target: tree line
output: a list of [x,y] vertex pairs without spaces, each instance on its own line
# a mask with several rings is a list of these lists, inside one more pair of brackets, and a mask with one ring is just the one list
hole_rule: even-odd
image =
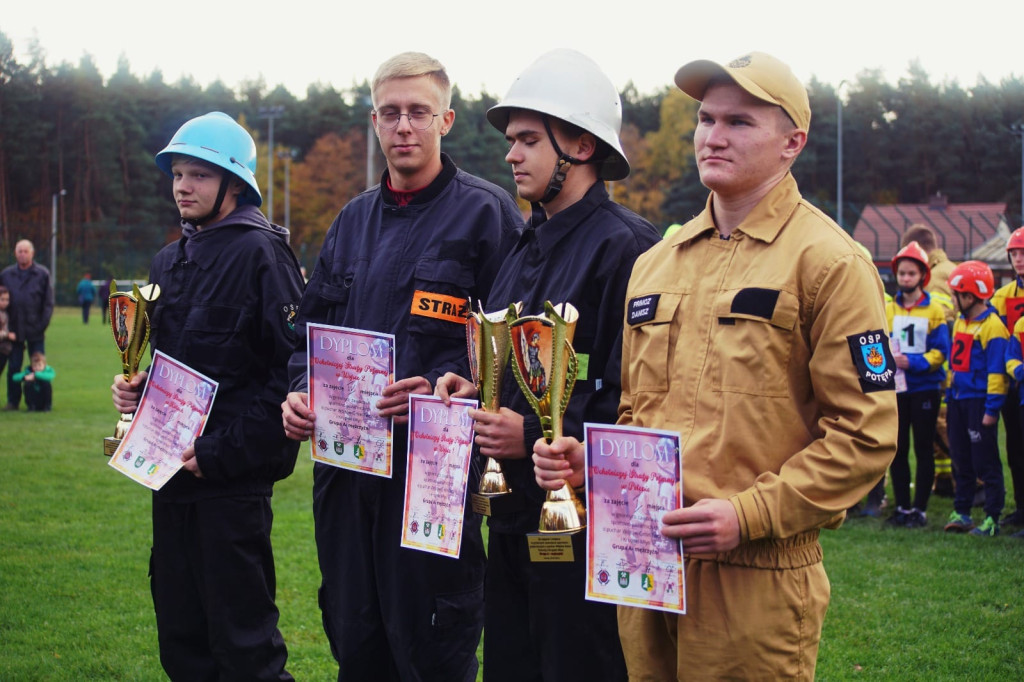
[[[252,133],[259,151],[257,176],[267,204],[268,111],[274,111],[274,223],[290,225],[293,249],[307,269],[314,263],[323,235],[339,209],[365,187],[370,163],[375,181],[385,164],[374,139],[367,154],[369,81],[345,89],[311,84],[301,100],[280,85],[271,88],[261,80],[246,81],[233,88],[218,81],[204,87],[189,78],[166,84],[159,70],[140,78],[123,58],[114,74],[105,80],[91,57],[51,67],[41,46],[33,44],[26,64],[15,59],[10,39],[0,31],[0,266],[11,261],[14,241],[26,237],[36,244],[38,261],[48,265],[55,200],[58,238],[58,301],[69,302],[80,274],[88,269],[96,279],[145,277],[152,253],[179,234],[176,208],[170,198],[170,180],[157,169],[152,159],[185,120],[216,109],[235,117]],[[982,78],[968,88],[956,82],[933,83],[919,63],[910,63],[906,75],[891,85],[879,71],[867,70],[838,87],[814,79],[807,83],[813,115],[809,141],[793,170],[807,199],[834,217],[836,212],[838,106],[842,105],[844,226],[850,230],[865,203],[916,203],[940,191],[952,202],[1007,202],[1011,227],[1021,224],[1021,138],[1012,131],[1024,119],[1024,79],[1015,76],[994,84]],[[624,112],[622,141],[634,172],[611,188],[616,199],[663,228],[698,214],[707,199],[693,163],[692,136],[698,105],[668,83],[658,92],[640,93],[630,83],[621,94]],[[485,111],[499,101],[500,94],[463,95],[456,85],[452,103],[458,117],[443,146],[460,167],[514,192],[503,136],[486,123]]]

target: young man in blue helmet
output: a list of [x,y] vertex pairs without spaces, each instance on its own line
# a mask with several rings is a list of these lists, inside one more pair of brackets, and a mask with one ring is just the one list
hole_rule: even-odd
[[[508,192],[458,169],[441,150],[441,138],[451,130],[456,114],[450,107],[451,84],[441,63],[421,53],[403,53],[381,64],[372,82],[373,124],[388,165],[379,184],[349,201],[331,225],[300,305],[297,329],[304,338],[306,322],[316,322],[395,335],[395,382],[385,387],[377,407],[382,418],[393,417],[393,477],[389,479],[317,463],[314,470],[314,517],[322,582],[320,600],[325,630],[339,666],[339,679],[458,682],[476,679],[476,651],[483,623],[484,556],[479,515],[467,510],[459,559],[400,547],[407,449],[408,394],[430,394],[436,379],[449,371],[467,373],[468,367],[464,312],[446,313],[439,306],[419,305],[424,300],[443,301],[467,310],[469,299],[485,299],[503,256],[518,235],[522,217]],[[300,441],[310,437],[316,418],[308,408],[306,344],[303,337],[291,362],[292,390],[283,406],[287,434]],[[476,474],[468,482],[475,491]]]
[[[214,112],[187,121],[155,159],[161,170],[173,178],[173,192],[182,220],[182,238],[161,250],[151,263],[150,280],[162,288],[151,314],[152,346],[220,382],[217,395],[203,435],[183,452],[184,467],[153,498],[152,588],[162,663],[171,680],[292,680],[285,668],[287,652],[277,625],[276,582],[271,542],[273,483],[292,473],[298,445],[285,437],[281,424],[280,398],[287,391],[287,361],[295,342],[292,318],[302,292],[302,280],[284,228],[270,224],[259,210],[262,201],[256,178],[256,147],[249,133],[224,113]],[[123,413],[135,412],[147,372],[140,372],[129,382],[116,375],[112,389],[115,406]]]
[[[487,111],[488,121],[505,135],[509,148],[507,155],[520,197],[532,203],[534,213],[515,248],[502,265],[485,305],[488,312],[507,309],[510,303],[523,302],[523,315],[542,314],[545,301],[572,303],[579,315],[573,345],[581,366],[563,422],[565,432],[582,439],[584,421],[614,423],[619,399],[621,341],[626,287],[635,259],[660,239],[652,224],[611,200],[604,182],[625,179],[630,169],[619,140],[623,108],[614,85],[591,58],[572,50],[560,49],[544,54],[518,76],[501,103]],[[626,680],[626,669],[618,637],[615,606],[586,601],[586,533],[574,534],[572,561],[531,562],[527,535],[537,531],[545,494],[535,481],[529,453],[542,434],[540,421],[506,366],[499,412],[473,411],[479,453],[500,460],[513,497],[522,497],[521,511],[490,516],[485,607],[484,681]],[[465,377],[449,374],[437,384],[438,395],[475,396],[475,387]]]

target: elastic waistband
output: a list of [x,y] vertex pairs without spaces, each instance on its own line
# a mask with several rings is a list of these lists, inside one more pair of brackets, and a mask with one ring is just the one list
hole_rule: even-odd
[[784,539],[767,539],[744,543],[731,551],[714,554],[697,554],[687,556],[691,559],[764,569],[789,569],[798,568],[822,562],[823,552],[818,540],[820,531],[815,529]]

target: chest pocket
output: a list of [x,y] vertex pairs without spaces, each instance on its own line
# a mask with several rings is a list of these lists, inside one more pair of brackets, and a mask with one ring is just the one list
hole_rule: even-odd
[[672,338],[671,329],[673,321],[682,298],[682,294],[660,293],[657,297],[657,303],[653,314],[648,313],[643,321],[635,324],[627,324],[623,334],[629,335],[630,351],[628,362],[628,375],[631,392],[663,392],[668,390],[670,346]]
[[216,376],[228,376],[233,372],[245,369],[249,361],[246,345],[244,341],[248,315],[240,308],[221,305],[200,305],[192,308],[185,319],[184,332],[189,341],[185,346],[189,357],[185,362],[198,370]]
[[419,261],[414,271],[413,294],[409,312],[409,332],[451,338],[465,339],[465,320],[469,310],[469,297],[474,290],[475,280],[473,272],[460,262],[452,260],[430,261]]
[[722,391],[779,397],[789,394],[787,376],[799,312],[799,302],[794,294],[781,290],[765,288],[745,288],[721,294],[715,304],[717,323],[714,328],[712,382],[714,388]]

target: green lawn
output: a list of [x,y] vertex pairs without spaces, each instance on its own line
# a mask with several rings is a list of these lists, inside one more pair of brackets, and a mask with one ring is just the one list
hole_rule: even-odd
[[[101,443],[116,421],[108,387],[119,366],[108,329],[97,318],[83,327],[75,309],[59,309],[48,336],[48,360],[56,370],[54,410],[48,414],[0,412],[0,680],[162,680],[146,572],[149,548],[149,492],[106,466]],[[922,531],[887,529],[878,520],[851,520],[841,530],[822,535],[833,592],[818,663],[819,680],[1024,680],[1024,542],[1004,536],[990,540],[942,534],[940,523],[950,512],[950,501],[936,498],[930,511],[931,527]],[[312,466],[304,449],[294,475],[277,486],[274,498],[278,593],[282,629],[290,651],[290,669],[298,680],[332,680],[337,673],[321,628],[316,596],[319,577],[314,547],[310,498]]]

